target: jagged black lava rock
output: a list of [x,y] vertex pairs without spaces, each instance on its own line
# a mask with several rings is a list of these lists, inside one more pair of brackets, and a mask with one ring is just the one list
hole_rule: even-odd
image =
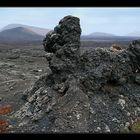
[[24,105],[10,117],[17,122],[11,132],[32,133],[53,133],[57,132],[64,133],[101,133],[108,132],[106,133],[131,132],[128,128],[129,124],[140,117],[140,41],[133,41],[128,48],[119,50],[111,48],[97,48],[80,54],[80,39],[81,31],[79,18],[71,16],[65,16],[54,29],[54,31],[49,32],[46,36],[43,42],[44,48],[46,52],[46,57],[49,62],[49,71],[37,80],[31,88],[26,91],[26,100]]

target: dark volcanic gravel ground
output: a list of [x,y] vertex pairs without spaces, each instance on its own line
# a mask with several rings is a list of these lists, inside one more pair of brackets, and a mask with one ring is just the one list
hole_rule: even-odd
[[[48,68],[49,70],[47,61],[45,57],[45,52],[42,45],[29,45],[23,46],[25,45],[20,46],[8,45],[4,45],[0,44],[0,104],[1,106],[6,105],[10,105],[12,108],[12,113],[18,110],[25,102],[21,99],[22,95],[22,94],[25,90],[29,89],[29,87],[33,85],[36,80],[42,75],[48,72]],[[90,42],[82,43],[81,48],[80,48],[82,52],[86,50],[90,50],[92,49],[91,45],[93,48],[98,47],[110,47],[110,43],[100,42],[101,43],[93,42],[88,43]],[[10,123],[9,114],[6,115],[2,115],[1,114],[0,119],[4,119],[8,122]],[[120,42],[120,44],[125,45],[125,43],[128,44],[128,42]]]
[[47,72],[47,61],[44,56],[46,54],[45,53],[42,46],[10,46],[0,45],[0,103],[1,105],[5,105],[8,104],[12,106],[14,112],[15,111],[19,109],[19,108],[23,103],[23,101],[21,99],[21,93],[22,93],[34,83],[39,77],[41,75]]

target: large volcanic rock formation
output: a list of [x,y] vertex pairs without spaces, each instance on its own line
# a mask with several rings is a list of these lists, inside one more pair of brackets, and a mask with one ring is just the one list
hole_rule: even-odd
[[49,65],[50,71],[38,79],[32,87],[32,88],[25,92],[23,96],[25,103],[20,109],[12,115],[12,119],[16,120],[15,126],[12,131],[17,132],[39,133],[58,132],[64,133],[68,132],[72,133],[87,132],[93,133],[98,132],[102,133],[105,132],[123,132],[128,131],[129,133],[128,125],[140,117],[140,41],[133,41],[127,49],[121,50],[113,49],[97,48],[89,52],[87,51],[80,55],[80,38],[81,30],[79,22],[79,18],[71,16],[65,16],[54,29],[54,31],[49,32],[46,36],[43,42],[44,48]]

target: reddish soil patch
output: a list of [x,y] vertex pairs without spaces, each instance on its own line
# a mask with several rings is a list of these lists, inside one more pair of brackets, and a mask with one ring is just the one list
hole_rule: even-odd
[[8,131],[7,130],[8,122],[4,120],[0,120],[0,133],[4,133]]
[[2,106],[1,104],[0,109],[0,115],[4,115],[8,113],[12,112],[12,107],[9,105],[4,105]]
[[[7,114],[11,112],[12,112],[12,107],[9,105],[1,105],[0,108],[0,116],[3,115]],[[0,133],[6,133],[8,131],[7,126],[8,126],[8,122],[6,120],[2,119],[0,119]]]

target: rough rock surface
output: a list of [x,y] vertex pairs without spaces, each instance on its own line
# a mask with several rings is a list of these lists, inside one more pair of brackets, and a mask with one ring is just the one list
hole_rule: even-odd
[[79,48],[80,46],[80,37],[81,31],[79,18],[71,16],[65,16],[54,29],[54,31],[49,32],[43,41],[44,49],[47,52],[46,57],[49,62],[49,66],[50,70],[36,81],[32,88],[26,91],[23,96],[25,103],[18,111],[14,113],[11,117],[15,123],[11,132],[36,133],[48,133],[52,132],[69,133],[77,133],[84,132],[88,133],[121,132],[129,132],[128,125],[140,117],[140,41],[133,41],[127,49],[118,50],[114,49],[97,48],[91,51],[80,54]]

